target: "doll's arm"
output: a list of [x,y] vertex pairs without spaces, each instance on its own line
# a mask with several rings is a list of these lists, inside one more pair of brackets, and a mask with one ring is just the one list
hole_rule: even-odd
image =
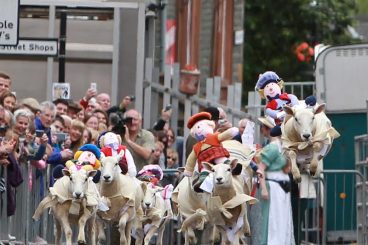
[[229,140],[233,138],[239,133],[239,129],[237,127],[234,127],[230,128],[226,130],[218,135],[218,138],[220,142],[227,140]]
[[135,165],[134,160],[129,150],[127,148],[125,151],[125,156],[127,161],[128,171],[129,176],[135,177],[137,174],[137,170]]
[[184,174],[186,176],[192,176],[195,166],[195,165],[197,158],[194,151],[192,149],[192,151],[188,157],[186,162]]
[[288,94],[288,98],[289,96],[291,106],[294,106],[299,104],[299,100],[296,96],[292,94]]
[[281,111],[277,110],[274,110],[270,108],[266,108],[265,113],[267,115],[274,119],[278,119],[279,117],[278,118],[278,113]]

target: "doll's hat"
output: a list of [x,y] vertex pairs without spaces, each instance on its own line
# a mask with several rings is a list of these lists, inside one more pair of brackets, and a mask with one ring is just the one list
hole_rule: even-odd
[[266,146],[263,149],[261,153],[261,159],[264,164],[272,171],[273,170],[279,170],[286,165],[287,161],[284,155],[279,151],[279,147],[275,144],[271,143]]
[[266,71],[266,72],[260,75],[256,84],[255,90],[263,89],[267,84],[273,82],[277,83],[282,80],[275,72],[271,71]]
[[79,151],[89,151],[93,153],[96,157],[98,159],[100,158],[101,154],[100,150],[96,145],[92,144],[86,144],[82,146],[79,149]]
[[203,120],[211,120],[211,114],[207,112],[202,112],[195,114],[189,118],[187,125],[187,126],[190,130],[194,125],[197,122]]

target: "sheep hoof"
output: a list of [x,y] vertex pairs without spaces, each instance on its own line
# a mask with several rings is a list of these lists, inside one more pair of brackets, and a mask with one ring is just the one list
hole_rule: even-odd
[[78,245],[87,245],[86,241],[80,240],[76,243],[78,243]]

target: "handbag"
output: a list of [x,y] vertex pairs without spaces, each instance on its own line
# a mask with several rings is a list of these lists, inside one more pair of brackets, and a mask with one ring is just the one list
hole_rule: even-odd
[[6,184],[4,176],[3,178],[4,173],[3,175],[4,171],[4,167],[1,167],[0,180],[0,194],[4,193],[5,191],[6,193]]

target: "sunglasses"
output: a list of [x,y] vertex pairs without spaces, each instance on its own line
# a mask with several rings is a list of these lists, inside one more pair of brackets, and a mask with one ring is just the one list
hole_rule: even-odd
[[175,161],[177,159],[173,157],[167,157],[167,160],[171,160]]

